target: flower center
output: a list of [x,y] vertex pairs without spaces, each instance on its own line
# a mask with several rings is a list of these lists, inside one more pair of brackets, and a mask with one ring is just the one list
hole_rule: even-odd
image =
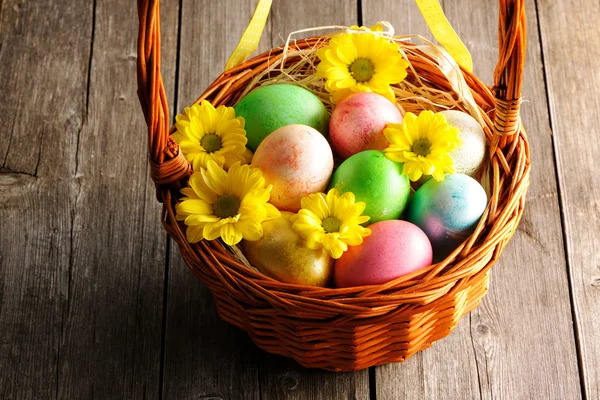
[[339,230],[342,224],[342,222],[336,217],[331,216],[323,220],[322,225],[326,233],[330,233],[339,232]]
[[429,155],[431,151],[431,143],[429,140],[425,139],[420,139],[413,143],[411,150],[414,153],[421,156],[425,157]]
[[200,143],[207,153],[211,153],[217,151],[221,149],[221,145],[222,143],[220,137],[215,134],[205,134],[202,139]]
[[241,203],[239,199],[235,196],[231,195],[223,195],[216,200],[213,206],[213,213],[220,218],[226,218],[233,217],[238,214]]
[[368,59],[362,58],[357,58],[350,66],[350,71],[356,81],[360,82],[364,82],[370,80],[374,73],[374,66],[372,62]]

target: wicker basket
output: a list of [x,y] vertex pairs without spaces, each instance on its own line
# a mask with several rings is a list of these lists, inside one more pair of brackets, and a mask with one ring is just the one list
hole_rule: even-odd
[[[487,292],[489,271],[516,229],[524,208],[524,196],[529,184],[530,158],[527,137],[519,122],[519,110],[525,48],[525,13],[523,0],[500,0],[499,35],[499,61],[494,74],[494,88],[488,87],[467,71],[462,72],[487,125],[485,130],[490,142],[489,173],[490,200],[484,216],[472,235],[442,262],[382,285],[356,288],[330,289],[285,284],[266,277],[243,264],[217,241],[207,241],[191,244],[186,240],[185,226],[176,222],[174,207],[179,191],[192,170],[170,135],[167,102],[160,72],[159,0],[138,0],[139,14],[138,72],[139,96],[148,127],[151,175],[156,184],[158,200],[163,203],[162,219],[166,230],[178,244],[184,259],[193,273],[210,288],[222,319],[246,331],[258,346],[268,352],[293,358],[303,366],[335,371],[354,371],[381,364],[402,361],[449,334],[462,316],[474,309]],[[276,48],[224,73],[197,100],[207,99],[215,105],[234,105],[249,82],[272,63],[282,58],[284,49]],[[452,90],[447,78],[434,68],[430,68],[431,59],[418,51],[410,51],[409,58],[416,72],[431,86],[448,92]],[[327,43],[322,36],[298,41],[286,51],[312,47]],[[284,62],[293,62],[293,56]]]

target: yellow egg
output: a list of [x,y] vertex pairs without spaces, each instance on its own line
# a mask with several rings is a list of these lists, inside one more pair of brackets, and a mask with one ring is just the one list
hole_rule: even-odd
[[262,224],[264,235],[258,242],[242,241],[243,253],[253,266],[266,275],[283,282],[311,286],[326,287],[332,278],[334,260],[323,250],[313,250],[306,247],[302,238],[293,229],[289,218],[294,214],[289,212],[282,212],[281,217],[267,221]]
[[267,136],[259,145],[252,160],[252,166],[256,167],[261,169],[267,183],[273,186],[271,193],[270,202],[280,210],[295,212],[299,210],[301,198],[316,192],[323,192],[326,188],[333,171],[333,156],[332,151],[325,137],[315,129],[305,125],[296,124],[282,127]]

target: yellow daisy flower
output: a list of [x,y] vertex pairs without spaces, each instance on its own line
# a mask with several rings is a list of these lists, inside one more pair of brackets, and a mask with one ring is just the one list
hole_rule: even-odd
[[247,141],[243,117],[235,117],[235,111],[233,107],[219,106],[216,110],[211,103],[205,100],[200,103],[185,109],[185,113],[176,117],[176,132],[171,136],[178,143],[185,158],[191,163],[194,170],[198,171],[202,168],[206,168],[209,160],[215,161],[218,166],[227,169],[235,162],[239,161],[244,164],[249,163],[253,155],[245,146]]
[[186,235],[189,242],[194,243],[204,239],[209,240],[220,238],[229,245],[235,245],[243,239],[251,241],[259,240],[263,236],[262,221],[279,217],[280,213],[274,206],[268,203],[272,186],[267,186],[261,170],[247,165],[241,165],[239,161],[234,163],[227,172],[218,166],[214,160],[208,160],[206,168],[192,174],[189,180],[189,187],[180,190],[184,196],[176,206],[176,219],[184,222],[187,226]]
[[321,193],[312,194],[301,199],[302,209],[290,219],[294,228],[306,241],[306,247],[313,249],[319,249],[324,248],[333,258],[337,259],[351,246],[360,245],[365,237],[371,234],[370,229],[360,226],[369,220],[368,216],[361,215],[365,208],[365,202],[355,202],[355,196],[350,192],[339,195],[336,189],[331,189],[327,194]]
[[321,48],[316,53],[321,62],[317,66],[316,77],[326,79],[325,89],[332,95],[332,102],[337,103],[343,98],[355,92],[374,92],[384,96],[395,103],[395,96],[390,85],[401,82],[407,75],[406,69],[409,65],[399,52],[399,45],[382,36],[373,34],[366,29],[365,33],[345,33],[335,36],[329,41],[328,45]]
[[384,130],[384,135],[390,143],[389,147],[385,149],[386,157],[390,160],[403,163],[403,173],[409,176],[410,181],[418,181],[422,175],[432,175],[435,180],[439,182],[444,181],[444,173],[455,173],[454,161],[449,153],[457,148],[462,144],[459,138],[459,130],[448,123],[443,114],[427,110],[421,112],[418,117],[410,111],[406,113],[401,124],[389,123]]

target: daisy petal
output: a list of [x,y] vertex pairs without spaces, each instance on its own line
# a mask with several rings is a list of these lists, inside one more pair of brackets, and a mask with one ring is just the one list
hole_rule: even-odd
[[236,225],[236,229],[241,233],[244,240],[255,241],[259,240],[263,236],[263,232],[262,225],[256,221],[249,219],[239,221]]
[[241,241],[243,236],[241,231],[237,229],[233,224],[226,224],[220,227],[220,235],[223,241],[227,244],[231,246],[235,245]]
[[203,235],[203,229],[202,227],[194,226],[188,226],[186,230],[186,236],[187,240],[191,243],[196,243],[200,241],[204,238]]
[[214,160],[209,160],[207,163],[207,168],[201,170],[201,173],[207,186],[218,195],[226,194],[226,188],[227,174]]

